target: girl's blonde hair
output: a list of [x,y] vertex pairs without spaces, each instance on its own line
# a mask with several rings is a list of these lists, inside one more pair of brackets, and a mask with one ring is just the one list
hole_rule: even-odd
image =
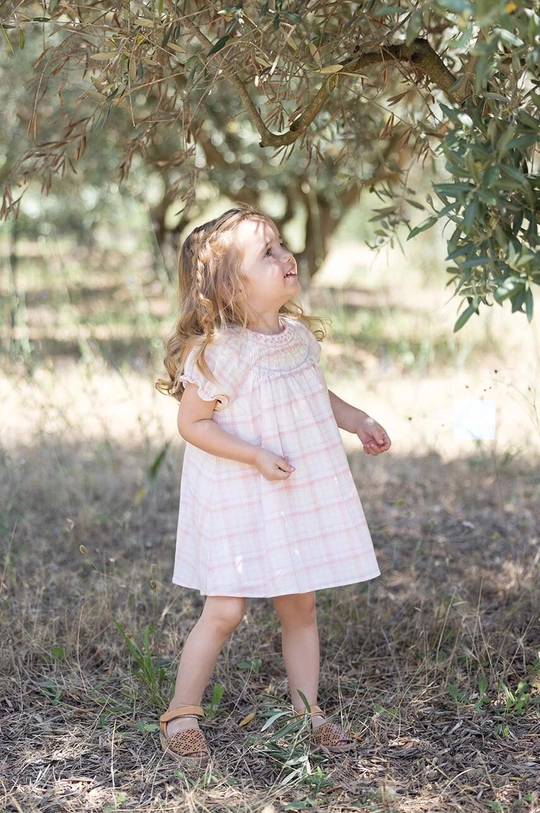
[[[269,220],[266,216],[252,207],[242,206],[227,211],[219,217],[195,228],[184,241],[179,257],[178,270],[180,305],[180,314],[176,325],[167,342],[164,362],[168,377],[159,379],[156,383],[157,390],[181,400],[185,385],[178,380],[183,371],[187,356],[194,347],[200,347],[196,362],[207,379],[214,380],[204,358],[206,348],[222,332],[233,327],[247,328],[254,315],[247,301],[245,283],[242,271],[242,254],[234,238],[236,227],[244,220],[258,219]],[[280,308],[280,313],[303,321],[320,341],[324,338],[325,330],[322,320],[305,314],[299,303],[294,298]]]

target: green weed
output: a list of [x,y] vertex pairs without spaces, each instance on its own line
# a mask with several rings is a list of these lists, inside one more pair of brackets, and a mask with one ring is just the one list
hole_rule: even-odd
[[64,693],[62,689],[51,679],[47,679],[41,686],[41,691],[46,698],[54,705],[58,705],[61,701]]
[[[530,710],[540,712],[539,697],[533,697],[531,687],[527,680],[520,680],[516,689],[512,689],[501,680],[500,688],[504,701],[504,714],[511,718],[520,718]],[[448,693],[456,703],[470,708],[479,713],[484,713],[486,708],[495,702],[488,696],[488,680],[483,674],[478,677],[478,691],[470,695],[462,691],[455,685],[448,685]],[[508,736],[510,730],[507,724],[499,723],[496,727],[496,733],[502,736]]]
[[113,813],[119,809],[119,806],[123,805],[128,799],[128,797],[124,792],[114,793],[114,804],[103,807],[103,813]]
[[448,686],[448,692],[454,701],[459,704],[471,707],[475,711],[479,713],[484,713],[484,707],[488,706],[492,702],[487,693],[488,687],[488,681],[484,674],[478,676],[477,687],[477,692],[469,695],[459,690],[457,686],[452,684]]
[[155,635],[155,630],[148,624],[143,631],[141,643],[137,642],[133,636],[127,633],[121,623],[113,618],[114,623],[131,655],[134,662],[134,667],[133,671],[135,676],[143,686],[149,702],[154,709],[161,710],[168,705],[166,690],[172,679],[169,670],[169,663],[160,657],[152,654],[153,649],[151,641],[151,637]]
[[111,717],[115,720],[122,717],[127,718],[131,718],[133,714],[133,703],[131,698],[129,699],[118,700],[113,694],[108,694],[106,682],[96,684],[95,689],[88,690],[88,697],[94,702],[101,707],[98,720],[100,727],[104,727]]
[[236,664],[236,665],[239,670],[248,671],[254,674],[259,674],[262,664],[262,660],[259,658],[253,658],[248,660],[242,661]]
[[224,686],[220,683],[216,683],[213,688],[212,698],[209,705],[207,709],[207,716],[210,718],[216,715],[220,704],[224,694]]
[[381,716],[386,717],[394,721],[398,715],[398,711],[395,707],[386,708],[375,702],[374,707],[376,713]]
[[525,680],[520,680],[516,689],[512,690],[505,684],[501,682],[501,688],[505,701],[505,712],[508,716],[519,717],[525,713],[531,704],[532,700],[529,683]]
[[51,655],[54,660],[60,662],[65,661],[66,657],[66,651],[64,646],[58,645],[53,645],[50,650]]

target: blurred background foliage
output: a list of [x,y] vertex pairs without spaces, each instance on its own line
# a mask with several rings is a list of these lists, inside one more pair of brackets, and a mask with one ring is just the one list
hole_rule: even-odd
[[267,209],[295,244],[305,279],[314,276],[328,252],[333,233],[366,189],[373,193],[364,209],[374,221],[364,234],[375,248],[450,220],[453,227],[447,231],[450,279],[466,301],[455,327],[461,327],[484,304],[509,301],[532,319],[534,284],[540,282],[537,224],[540,201],[540,176],[538,171],[540,26],[538,2],[443,0],[301,2],[281,0],[226,3],[165,0],[125,0],[114,5],[96,0],[81,4],[58,0],[23,3],[9,0],[2,5],[1,95],[3,108],[0,176],[4,192],[2,213],[9,223],[12,260],[20,233],[32,236],[70,232],[82,244],[91,242],[97,225],[127,217],[152,226],[156,272],[174,276],[174,258],[182,232],[220,200],[241,201]]

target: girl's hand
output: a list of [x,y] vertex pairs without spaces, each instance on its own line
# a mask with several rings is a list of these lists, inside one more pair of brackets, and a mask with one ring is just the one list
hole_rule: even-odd
[[389,449],[391,445],[391,441],[383,427],[368,415],[364,414],[357,426],[356,433],[363,445],[364,453],[372,455],[377,455]]
[[255,454],[254,465],[262,476],[266,479],[272,481],[288,479],[295,469],[283,458],[265,449],[259,448]]

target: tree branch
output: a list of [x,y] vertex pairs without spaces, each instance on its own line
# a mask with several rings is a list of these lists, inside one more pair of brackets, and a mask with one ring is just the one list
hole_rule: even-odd
[[382,46],[379,50],[366,53],[343,63],[343,71],[336,72],[324,83],[299,117],[292,122],[288,132],[281,134],[270,133],[265,126],[266,135],[257,128],[261,136],[260,146],[282,147],[295,142],[314,120],[339,82],[342,73],[348,74],[358,72],[369,65],[386,62],[390,58],[396,61],[407,61],[424,72],[433,83],[443,90],[452,102],[459,103],[464,99],[450,89],[456,82],[456,78],[445,65],[435,50],[423,39],[417,39],[410,45],[401,44]]
[[456,78],[446,66],[441,58],[425,39],[416,38],[410,46],[404,44],[387,46],[382,49],[395,59],[408,61],[424,72],[431,82],[444,91],[452,103],[461,104],[469,93],[452,90],[452,86],[456,84]]
[[[289,130],[283,133],[273,133],[266,125],[254,103],[245,85],[228,61],[227,56],[223,53],[222,71],[237,91],[247,113],[260,136],[260,146],[278,148],[290,145],[300,138],[314,120],[339,82],[341,76],[359,72],[370,65],[386,62],[390,60],[408,62],[425,74],[431,82],[443,90],[453,103],[460,103],[467,94],[451,90],[452,86],[456,84],[456,78],[446,66],[438,54],[425,39],[416,38],[411,45],[401,44],[382,45],[378,50],[365,53],[341,63],[343,69],[331,75],[323,84],[304,110],[291,124]],[[183,23],[202,45],[210,51],[213,44],[188,17],[184,17]]]

